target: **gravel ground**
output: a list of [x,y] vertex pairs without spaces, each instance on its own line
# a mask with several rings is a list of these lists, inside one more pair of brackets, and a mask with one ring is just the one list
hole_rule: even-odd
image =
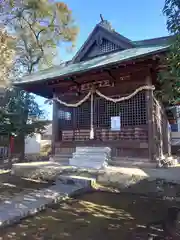
[[[25,219],[20,223],[11,227],[1,230],[0,234],[1,240],[52,240],[58,240],[62,239],[73,240],[95,240],[104,239],[102,240],[116,239],[120,240],[136,239],[135,235],[139,234],[144,237],[137,239],[147,239],[147,233],[144,227],[149,221],[160,219],[165,213],[167,209],[167,207],[173,203],[159,200],[155,200],[124,194],[106,193],[96,192],[94,193],[82,195],[75,199],[70,199],[60,204],[54,205],[54,207],[50,208],[34,217]],[[153,232],[159,235],[163,233],[160,232]]]

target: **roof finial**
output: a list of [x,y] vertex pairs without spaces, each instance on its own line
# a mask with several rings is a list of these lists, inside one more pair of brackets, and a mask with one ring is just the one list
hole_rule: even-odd
[[103,14],[100,14],[100,18],[103,23],[104,19],[102,15]]
[[112,31],[113,30],[111,25],[109,21],[105,20],[102,15],[101,13],[100,16],[101,22],[97,25],[99,25],[107,29]]

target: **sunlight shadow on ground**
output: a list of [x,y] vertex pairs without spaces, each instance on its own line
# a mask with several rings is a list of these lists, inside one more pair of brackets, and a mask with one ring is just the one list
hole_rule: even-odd
[[100,238],[104,240],[115,239],[120,239],[125,240],[136,239],[134,236],[132,239],[132,234],[137,233],[141,235],[147,233],[145,226],[149,221],[159,219],[157,217],[162,215],[166,206],[162,204],[162,201],[153,201],[150,199],[145,199],[133,196],[109,193],[104,193],[96,192],[91,194],[87,194],[80,196],[75,199],[70,199],[65,201],[60,204],[53,205],[52,207],[41,213],[36,216],[23,220],[20,224],[4,229],[1,235],[3,240],[24,240],[22,239],[31,240],[56,240],[60,239],[75,240],[83,239],[84,240],[99,240]]
[[[12,176],[9,172],[5,172],[7,173],[0,174],[0,202],[5,201],[10,203],[12,201],[8,200],[13,197],[19,196],[23,191],[25,193],[23,194],[28,194],[34,192],[32,191],[39,190],[45,188],[46,188],[52,185],[52,183],[45,182],[41,181],[33,181],[30,179],[23,179],[19,177],[15,176]],[[33,199],[32,200],[33,202]]]

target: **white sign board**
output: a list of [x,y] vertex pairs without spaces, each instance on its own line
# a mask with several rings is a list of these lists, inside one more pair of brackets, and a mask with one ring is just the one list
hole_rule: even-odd
[[117,131],[121,130],[121,120],[120,116],[112,116],[111,119],[111,130],[113,131]]

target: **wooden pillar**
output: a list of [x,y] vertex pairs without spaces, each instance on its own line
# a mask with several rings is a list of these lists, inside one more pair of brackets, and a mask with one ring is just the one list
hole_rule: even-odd
[[[53,100],[53,109],[52,124],[52,155],[56,154],[55,153],[55,144],[58,139],[58,132],[59,134],[58,127],[58,104],[57,102]],[[55,93],[54,96],[55,98]]]
[[[153,90],[147,90],[146,93],[146,103],[147,115],[148,133],[148,150],[149,160],[152,162],[154,162],[155,158],[154,160],[155,153],[154,150],[155,150],[154,145],[154,128],[153,111]],[[145,83],[146,81],[146,85],[152,86],[152,80],[150,75],[149,74],[146,78]]]
[[[170,126],[168,120],[166,115],[165,115],[163,121],[164,125],[163,123],[163,133],[165,148],[165,154],[168,154],[168,156],[171,156],[171,137],[170,128],[169,130]],[[165,114],[165,112],[163,113]]]
[[72,125],[73,137],[73,141],[75,141],[75,137],[76,125],[76,114],[77,112],[75,106],[72,110],[72,113],[71,111],[73,122],[72,120],[73,127]]

